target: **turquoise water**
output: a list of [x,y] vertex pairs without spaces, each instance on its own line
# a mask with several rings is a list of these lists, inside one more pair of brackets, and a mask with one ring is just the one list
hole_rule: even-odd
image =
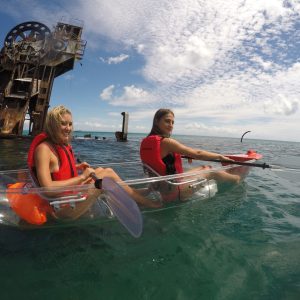
[[[233,188],[225,189],[212,199],[198,202],[177,208],[144,215],[144,231],[141,238],[135,240],[116,222],[55,229],[40,229],[32,231],[21,231],[0,226],[0,267],[1,299],[182,299],[299,299],[300,291],[300,184],[292,173],[284,178],[276,172],[254,168],[243,184]],[[284,156],[300,158],[300,143],[293,143],[244,139],[242,145],[238,139],[182,136],[177,136],[179,140],[191,146],[224,153],[243,152],[252,147],[264,155],[264,162],[273,163]],[[143,135],[130,134],[127,143],[117,143],[112,133],[94,133],[101,139],[81,140],[77,139],[73,143],[74,151],[84,160],[97,164],[107,162],[118,162],[138,159],[139,143]],[[0,140],[0,170],[24,168],[26,164],[26,155],[30,140]],[[125,170],[121,170],[123,177],[128,175]],[[76,134],[83,136],[84,131]]]

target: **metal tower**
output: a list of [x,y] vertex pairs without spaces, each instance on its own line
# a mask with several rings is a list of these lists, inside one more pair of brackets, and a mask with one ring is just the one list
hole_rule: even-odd
[[29,135],[33,136],[39,133],[43,130],[45,119],[49,105],[51,92],[55,76],[59,76],[72,69],[73,69],[75,60],[81,60],[83,56],[86,44],[86,41],[81,40],[82,26],[74,25],[58,22],[53,31],[43,24],[38,22],[30,21],[15,26],[7,35],[4,42],[4,46],[0,53],[0,138],[10,138],[22,136],[24,124],[25,120],[29,120]]

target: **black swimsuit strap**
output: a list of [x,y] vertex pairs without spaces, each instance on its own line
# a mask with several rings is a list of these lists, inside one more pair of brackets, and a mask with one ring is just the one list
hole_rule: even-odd
[[175,158],[173,153],[169,153],[169,154],[162,159],[162,160],[166,166],[166,175],[171,175],[176,174],[175,162]]

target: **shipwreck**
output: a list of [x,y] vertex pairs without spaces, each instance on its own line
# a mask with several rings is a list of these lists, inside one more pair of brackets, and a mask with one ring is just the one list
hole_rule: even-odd
[[11,138],[23,136],[24,122],[28,128],[28,136],[34,136],[43,130],[45,119],[49,106],[52,87],[55,78],[73,69],[76,60],[81,60],[84,54],[87,41],[81,40],[83,26],[69,24],[59,21],[52,31],[45,25],[38,22],[30,21],[18,25],[11,29],[5,38],[3,47],[0,53],[0,138]]

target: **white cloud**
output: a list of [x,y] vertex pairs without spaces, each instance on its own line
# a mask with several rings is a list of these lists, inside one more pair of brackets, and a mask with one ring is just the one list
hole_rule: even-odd
[[265,104],[265,111],[268,113],[288,116],[294,114],[298,111],[300,101],[298,100],[300,99],[288,99],[282,95],[278,95],[277,99],[267,101]]
[[117,64],[122,62],[129,58],[129,55],[123,54],[118,55],[120,56],[114,57],[109,57],[107,61],[108,61],[108,64]]
[[[0,8],[15,16],[17,6],[24,16],[56,22],[62,6],[70,14],[79,16],[85,20],[84,33],[90,47],[104,47],[103,43],[99,43],[99,37],[105,37],[108,44],[114,43],[120,54],[134,49],[142,57],[144,64],[139,66],[139,70],[145,80],[144,84],[133,82],[118,91],[113,84],[102,91],[100,97],[112,106],[122,106],[140,109],[133,118],[138,122],[149,122],[150,117],[147,108],[153,113],[160,106],[172,106],[176,113],[176,119],[180,119],[182,128],[193,125],[213,134],[223,127],[230,134],[248,129],[265,135],[299,140],[292,128],[299,128],[300,70],[300,58],[299,49],[300,3],[295,0],[274,0],[270,1],[232,0],[229,5],[225,0],[204,1],[192,0],[126,0],[120,1],[90,0],[78,0],[71,4],[67,1],[54,2],[52,9],[37,1],[24,2],[14,0]],[[129,58],[122,55],[102,60],[108,63],[117,63]],[[264,133],[260,130],[264,120]],[[54,16],[47,20],[48,15]]]
[[192,122],[185,125],[185,128],[190,130],[190,132],[196,132],[196,131],[201,135],[207,135],[208,132],[215,135],[230,135],[238,133],[235,128],[231,128],[233,129],[226,127],[225,129],[223,126],[217,127],[219,126],[209,126],[205,124],[196,122]]
[[138,44],[136,47],[136,51],[140,54],[142,54],[145,48],[145,45],[141,44]]
[[129,58],[129,55],[124,54],[120,54],[119,56],[114,57],[110,57],[106,59],[102,57],[99,57],[100,60],[105,63],[110,64],[118,64],[124,61]]
[[110,100],[115,86],[113,85],[108,86],[107,88],[103,89],[103,90],[100,94],[100,98],[104,100]]
[[152,95],[147,91],[141,88],[139,88],[133,85],[129,86],[124,86],[122,92],[122,94],[118,96],[117,95],[113,95],[114,85],[111,85],[103,90],[100,96],[102,99],[108,101],[111,105],[116,106],[125,106],[130,107],[143,106],[148,103],[152,103],[156,101],[154,96]]
[[68,3],[64,3],[64,0],[59,3],[54,3],[50,7],[47,2],[42,2],[38,0],[29,0],[25,1],[19,0],[13,0],[11,1],[1,1],[0,10],[4,13],[9,15],[16,19],[22,20],[22,22],[34,20],[46,25],[51,31],[53,24],[57,24],[57,21],[62,20],[62,14],[67,20],[71,18],[72,10],[67,9]]

